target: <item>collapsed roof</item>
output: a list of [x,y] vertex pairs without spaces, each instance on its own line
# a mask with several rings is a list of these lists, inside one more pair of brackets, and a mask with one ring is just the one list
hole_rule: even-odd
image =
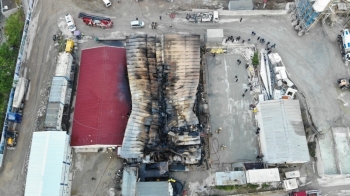
[[[198,119],[193,110],[196,101],[196,97],[200,74],[200,39],[199,35],[165,35],[161,37],[142,35],[131,35],[127,40],[126,44],[127,52],[127,63],[130,88],[132,96],[132,111],[127,126],[122,147],[121,154],[122,158],[141,158],[148,154],[159,152],[172,151],[174,156],[173,159],[179,159],[189,164],[194,163],[200,159],[200,148],[192,145],[200,145],[200,136],[199,132]],[[176,149],[175,146],[182,146]]]

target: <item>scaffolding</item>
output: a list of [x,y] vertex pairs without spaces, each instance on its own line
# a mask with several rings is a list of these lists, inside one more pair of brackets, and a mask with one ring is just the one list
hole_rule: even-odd
[[[314,1],[310,0],[295,0],[295,4],[291,4],[290,6],[290,10],[292,19],[292,24],[294,27],[297,32],[298,30],[298,35],[301,36],[309,32],[309,30],[313,28],[318,22],[319,20],[323,18],[323,24],[325,23],[325,19],[330,16],[330,15],[338,13],[331,8],[331,7],[334,1],[335,0],[318,0]],[[340,11],[343,12],[345,11]]]
[[292,14],[292,24],[298,32],[299,37],[307,32],[317,23],[321,16],[321,13],[314,10],[313,5],[314,2],[312,2],[309,0],[296,0],[295,3],[295,8]]

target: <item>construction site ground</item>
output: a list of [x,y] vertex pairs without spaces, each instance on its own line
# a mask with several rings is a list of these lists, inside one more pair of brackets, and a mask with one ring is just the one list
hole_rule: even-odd
[[[93,37],[120,37],[133,33],[145,33],[159,35],[166,33],[199,34],[204,37],[206,29],[223,28],[226,35],[240,36],[244,39],[249,38],[252,30],[257,34],[254,39],[259,36],[277,45],[275,51],[280,54],[290,74],[291,78],[298,88],[305,96],[316,128],[324,134],[321,144],[331,137],[331,126],[349,126],[349,111],[350,91],[339,91],[336,82],[339,77],[349,77],[349,67],[344,66],[336,41],[336,36],[341,28],[342,24],[336,24],[333,28],[323,27],[319,24],[306,35],[299,38],[290,23],[289,15],[277,16],[244,16],[241,23],[239,16],[225,17],[218,23],[189,23],[185,18],[186,13],[180,10],[192,8],[199,8],[203,5],[210,6],[220,5],[221,1],[194,1],[176,0],[172,3],[161,0],[145,0],[138,3],[134,1],[112,1],[113,5],[109,8],[104,7],[102,1],[86,0],[64,0],[60,1],[48,0],[46,1],[35,1],[35,6],[29,30],[29,36],[27,40],[26,55],[23,65],[22,73],[31,80],[22,123],[16,127],[20,134],[16,150],[7,150],[0,176],[0,195],[23,195],[26,175],[26,168],[30,147],[32,132],[37,130],[39,108],[45,107],[46,93],[55,69],[55,61],[58,51],[52,40],[52,35],[61,30],[66,38],[72,35],[67,28],[63,16],[68,13],[72,15],[76,22],[78,29],[86,35],[78,44],[78,58],[82,48],[102,46],[94,41]],[[97,153],[73,153],[72,174],[72,195],[107,195],[109,189],[116,186],[113,181],[114,173],[120,166],[120,162],[115,158],[110,159],[109,154]],[[186,181],[185,188],[190,195],[228,194],[236,191],[224,192],[206,186],[213,183],[213,174],[211,169],[207,171],[179,172],[172,175],[182,181]],[[85,26],[77,16],[80,11],[112,17],[115,26],[109,30]],[[324,195],[348,195],[350,190],[349,186],[334,183],[329,188],[327,178],[323,178],[323,184],[316,180],[303,188],[321,188]],[[331,157],[333,148],[320,147],[321,152],[316,164],[326,165],[324,170],[331,170],[337,160]],[[145,29],[131,29],[129,23],[137,17],[146,23]],[[232,89],[232,96],[239,98],[242,94],[242,87],[234,83],[234,88],[237,92]],[[218,81],[225,77],[222,72],[214,72],[209,75]],[[233,108],[244,108],[248,102],[242,100],[232,104]],[[226,144],[226,150],[243,156],[244,151],[237,151],[228,147],[238,144]],[[317,167],[311,167],[315,169],[307,173],[318,177]],[[254,133],[249,132],[243,139],[254,139]],[[151,21],[155,21],[159,24],[157,29],[151,29]],[[217,90],[219,94],[225,95],[224,86]],[[176,13],[176,17],[172,20],[166,13]],[[250,153],[256,153],[252,147],[244,150]],[[218,60],[224,60],[223,55],[217,55]],[[228,106],[223,103],[221,107],[227,111]],[[253,125],[249,125],[246,130],[252,131]],[[209,109],[219,107],[210,104]],[[219,119],[215,126],[221,126]],[[237,65],[233,57],[233,67]],[[249,159],[254,155],[244,155]],[[275,193],[280,196],[286,193]],[[229,76],[234,76],[234,70]],[[220,118],[211,116],[214,120]],[[90,179],[96,176],[96,180]]]
[[[211,163],[212,169],[216,168],[220,171],[224,171],[228,169],[232,171],[232,164],[238,162],[248,162],[255,161],[258,154],[258,146],[256,128],[254,125],[254,116],[251,110],[249,110],[249,106],[252,102],[252,98],[248,83],[249,83],[246,66],[246,62],[243,57],[237,54],[217,54],[215,57],[211,54],[207,54],[207,77],[209,110],[212,135],[209,139],[210,141]],[[242,63],[238,65],[237,60],[240,59]],[[215,131],[221,128],[222,130],[218,133]]]

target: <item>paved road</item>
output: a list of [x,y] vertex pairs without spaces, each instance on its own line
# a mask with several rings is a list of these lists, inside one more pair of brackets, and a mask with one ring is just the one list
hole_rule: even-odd
[[[29,30],[28,45],[26,52],[27,57],[24,62],[21,69],[23,76],[26,72],[26,76],[30,81],[30,87],[28,98],[24,111],[22,123],[16,127],[19,131],[19,135],[18,144],[15,150],[8,150],[5,156],[4,166],[0,175],[0,195],[23,195],[23,191],[26,174],[25,165],[29,155],[32,132],[36,129],[37,113],[44,99],[42,93],[46,90],[52,79],[52,76],[55,69],[55,57],[57,54],[57,50],[55,50],[52,39],[52,35],[57,29],[57,15],[60,15],[58,10],[63,10],[64,6],[53,1],[38,1],[33,17],[32,24]],[[45,9],[45,12],[40,11]]]

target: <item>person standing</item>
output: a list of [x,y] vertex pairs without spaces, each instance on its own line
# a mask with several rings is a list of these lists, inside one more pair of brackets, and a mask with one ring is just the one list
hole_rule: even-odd
[[160,20],[162,19],[162,16],[159,16]]
[[242,22],[242,18],[240,18],[240,22]]

